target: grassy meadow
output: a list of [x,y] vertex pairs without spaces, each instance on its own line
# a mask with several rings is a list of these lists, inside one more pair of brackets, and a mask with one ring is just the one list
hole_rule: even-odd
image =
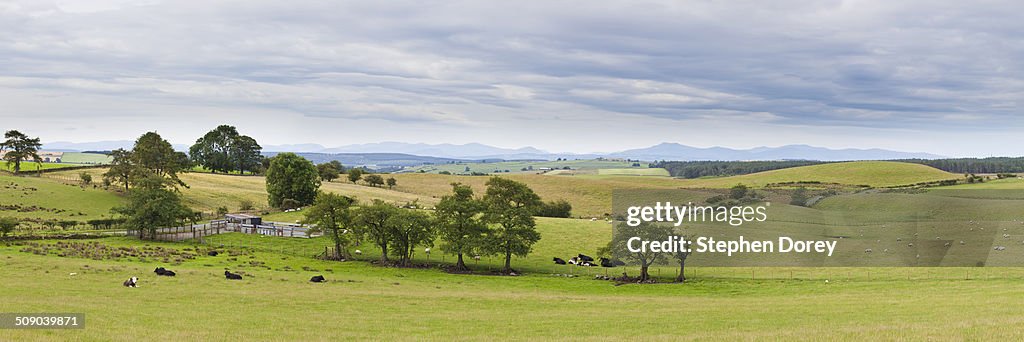
[[[536,218],[542,238],[527,257],[513,259],[513,267],[523,274],[515,277],[493,275],[503,262],[499,257],[466,258],[475,275],[450,274],[441,269],[456,259],[435,248],[429,256],[421,248],[414,258],[419,268],[393,268],[374,265],[380,251],[364,242],[355,261],[324,261],[313,257],[331,243],[326,238],[279,238],[233,233],[176,243],[140,241],[124,237],[71,241],[48,240],[0,243],[0,286],[5,290],[0,312],[80,312],[86,315],[85,330],[4,330],[2,339],[23,341],[70,340],[94,341],[251,339],[256,340],[565,340],[786,340],[801,339],[858,340],[1015,340],[1024,337],[1018,326],[1024,321],[1017,308],[1024,303],[1024,267],[706,267],[695,257],[687,269],[687,284],[670,283],[678,267],[663,264],[651,270],[661,284],[641,285],[595,280],[594,275],[638,274],[637,267],[595,268],[555,265],[550,258],[596,253],[610,238],[613,226],[604,220]],[[901,248],[920,231],[922,239],[932,239],[936,228],[985,251],[989,265],[1013,265],[1024,257],[1024,198],[992,195],[1022,189],[1017,179],[912,191],[852,191],[824,198],[810,208],[787,205],[786,197],[770,197],[772,221],[760,234],[816,237],[840,235],[855,249],[875,248],[872,258],[898,258],[880,251]],[[591,217],[610,212],[612,189],[690,189],[694,197],[713,194],[739,183],[759,187],[770,183],[804,181],[885,186],[960,177],[929,168],[903,163],[864,162],[824,169],[814,166],[732,177],[686,180],[660,176],[592,174],[560,175],[512,174],[502,176],[525,182],[546,200],[567,199],[574,205],[574,216]],[[63,209],[55,218],[74,212],[77,219],[101,217],[124,201],[121,194],[53,179],[0,175],[0,202]],[[361,200],[381,199],[396,203],[417,201],[428,207],[449,191],[452,181],[470,184],[481,194],[488,177],[410,173],[394,175],[399,185],[390,190],[338,181],[324,184],[322,189],[357,197]],[[197,209],[212,210],[223,205],[234,211],[243,200],[265,207],[265,187],[263,177],[186,173],[181,178],[190,186],[181,190],[186,202]],[[79,253],[124,247],[156,253],[142,257]],[[293,221],[301,218],[301,212],[267,214],[266,220]],[[151,271],[160,265],[176,271],[177,278],[157,277]],[[141,278],[139,289],[123,288],[120,283],[133,275]],[[223,270],[246,274],[241,282],[224,280]],[[964,230],[969,222],[984,219],[987,230]],[[329,281],[323,284],[308,283],[309,278],[322,273]],[[2,211],[2,215],[38,215],[43,213]],[[80,171],[53,173],[71,179]],[[994,245],[1007,245],[1005,252],[991,252]],[[214,258],[205,254],[211,248],[223,252]],[[103,169],[88,169],[96,180]]]

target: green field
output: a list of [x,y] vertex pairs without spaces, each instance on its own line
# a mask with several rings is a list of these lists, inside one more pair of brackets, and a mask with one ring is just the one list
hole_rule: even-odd
[[597,172],[598,175],[613,175],[636,176],[662,176],[666,177],[669,176],[668,171],[662,168],[627,168],[625,169],[599,169]]
[[[22,162],[20,166],[22,172],[29,171],[36,171],[41,169],[46,170],[52,169],[56,169],[79,166],[81,165],[63,163],[42,163],[26,162]],[[0,161],[0,170],[8,172],[13,172],[13,165],[5,161]]]
[[106,164],[111,162],[112,158],[107,155],[95,153],[67,152],[64,152],[61,160],[63,163],[76,164]]
[[[198,254],[193,259],[170,256],[119,258],[58,256],[95,247],[55,248],[45,255],[29,253],[38,249],[28,243],[0,244],[0,283],[5,293],[0,312],[82,312],[87,317],[85,330],[4,330],[5,340],[224,340],[239,337],[267,340],[375,339],[398,340],[559,340],[567,338],[605,340],[782,340],[822,338],[833,340],[966,340],[1021,339],[1019,305],[1024,303],[1024,267],[917,267],[700,267],[694,258],[686,284],[621,285],[592,278],[596,275],[638,274],[637,267],[587,268],[552,264],[551,258],[595,253],[611,236],[611,225],[603,220],[537,218],[542,237],[528,257],[513,259],[513,267],[525,274],[517,277],[489,275],[502,263],[497,256],[468,262],[477,275],[448,274],[436,266],[454,262],[452,255],[416,253],[415,262],[434,266],[412,269],[378,267],[370,263],[380,253],[372,245],[355,246],[364,253],[356,261],[332,262],[312,258],[331,242],[325,239],[275,238],[233,233],[205,238],[205,244],[144,242],[122,237],[88,240],[107,246]],[[990,264],[1013,263],[1024,256],[1024,215],[1020,199],[997,197],[963,185],[918,192],[867,191],[826,197],[812,208],[789,206],[784,196],[768,192],[773,222],[749,234],[848,235],[848,243],[862,249],[867,243],[877,250],[899,247],[894,237],[920,232],[931,239],[931,229],[953,229],[970,243],[1009,244],[1005,254],[990,253]],[[546,200],[564,198],[574,202],[574,211],[589,213],[610,212],[610,190],[618,188],[667,189],[692,188],[691,196],[708,196],[722,190],[703,190],[704,185],[728,187],[743,179],[753,185],[805,177],[857,185],[864,177],[795,168],[786,173],[769,173],[701,180],[609,175],[508,175],[529,184]],[[118,194],[50,179],[0,175],[0,200],[80,212],[86,217],[101,217],[123,200]],[[488,177],[398,174],[399,185],[393,190],[339,182],[324,184],[324,189],[368,200],[379,197],[397,203],[416,200],[429,206],[449,190],[452,180],[471,184],[480,194]],[[181,177],[190,187],[181,191],[187,202],[197,208],[234,207],[244,199],[264,206],[265,191],[262,177],[186,173]],[[873,174],[869,184],[897,184],[951,176],[898,163],[856,163],[844,167]],[[1019,189],[1020,180],[1004,180],[975,185],[983,190]],[[968,233],[962,230],[965,221],[982,219],[987,226],[1007,229]],[[662,282],[669,282],[677,268],[666,264],[651,271]],[[267,220],[292,221],[301,218],[301,212],[269,214]],[[160,265],[178,272],[175,278],[156,277],[151,270]],[[248,274],[243,281],[226,281],[222,274],[225,269]],[[238,254],[213,257],[192,251],[216,248]],[[140,288],[126,289],[119,284],[132,275],[141,277]],[[328,284],[310,284],[308,278],[319,273],[328,277]],[[991,236],[1005,232],[1013,236],[1003,241]],[[79,172],[69,171],[53,174],[75,178]],[[890,225],[885,230],[865,231],[877,225]],[[96,177],[104,170],[88,169]],[[864,227],[836,223],[857,222]],[[31,242],[53,245],[56,241]]]
[[97,219],[111,216],[110,209],[123,203],[122,197],[110,192],[88,186],[81,186],[61,183],[50,179],[33,177],[17,177],[0,173],[0,205],[19,205],[21,209],[0,210],[0,216],[16,217],[25,219],[44,220],[54,219],[83,221],[93,219]]

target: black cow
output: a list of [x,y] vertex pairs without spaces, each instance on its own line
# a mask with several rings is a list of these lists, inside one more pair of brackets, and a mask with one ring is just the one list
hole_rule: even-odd
[[593,262],[595,261],[595,259],[589,256],[584,255],[582,254],[578,254],[578,257],[580,261]]
[[325,282],[326,280],[322,275],[318,275],[313,277],[310,279],[310,282],[319,283]]
[[241,280],[242,278],[242,276],[241,275],[232,273],[228,271],[225,271],[224,274],[226,278],[226,279],[233,280]]
[[607,258],[602,258],[604,257],[600,258],[600,263],[601,267],[616,267],[616,266],[612,260]]
[[220,253],[216,252],[218,251],[212,250],[207,253],[208,256],[216,256]]
[[167,270],[163,267],[159,267],[155,269],[154,273],[155,273],[160,276],[169,276],[171,277],[176,276],[176,273],[172,271],[168,270]]
[[566,261],[560,258],[554,257],[553,260],[555,264],[564,265],[566,264]]

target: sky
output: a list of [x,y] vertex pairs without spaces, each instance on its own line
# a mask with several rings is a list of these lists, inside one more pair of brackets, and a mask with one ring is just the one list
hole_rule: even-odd
[[0,130],[17,129],[46,141],[132,140],[147,131],[156,131],[173,143],[188,144],[219,124],[230,124],[266,145],[310,143],[332,146],[390,141],[418,143],[480,143],[509,148],[532,146],[552,152],[611,152],[671,141],[699,147],[721,146],[739,148],[801,144],[835,148],[880,148],[954,156],[1024,156],[1024,119],[1018,105],[1024,98],[1024,28],[1019,17],[1024,4],[1010,1],[426,1],[0,1]]

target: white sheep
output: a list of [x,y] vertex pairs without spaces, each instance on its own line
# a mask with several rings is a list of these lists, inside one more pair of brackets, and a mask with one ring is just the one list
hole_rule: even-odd
[[361,250],[357,250],[359,249],[355,250],[354,252],[356,255],[360,255],[362,254]]

